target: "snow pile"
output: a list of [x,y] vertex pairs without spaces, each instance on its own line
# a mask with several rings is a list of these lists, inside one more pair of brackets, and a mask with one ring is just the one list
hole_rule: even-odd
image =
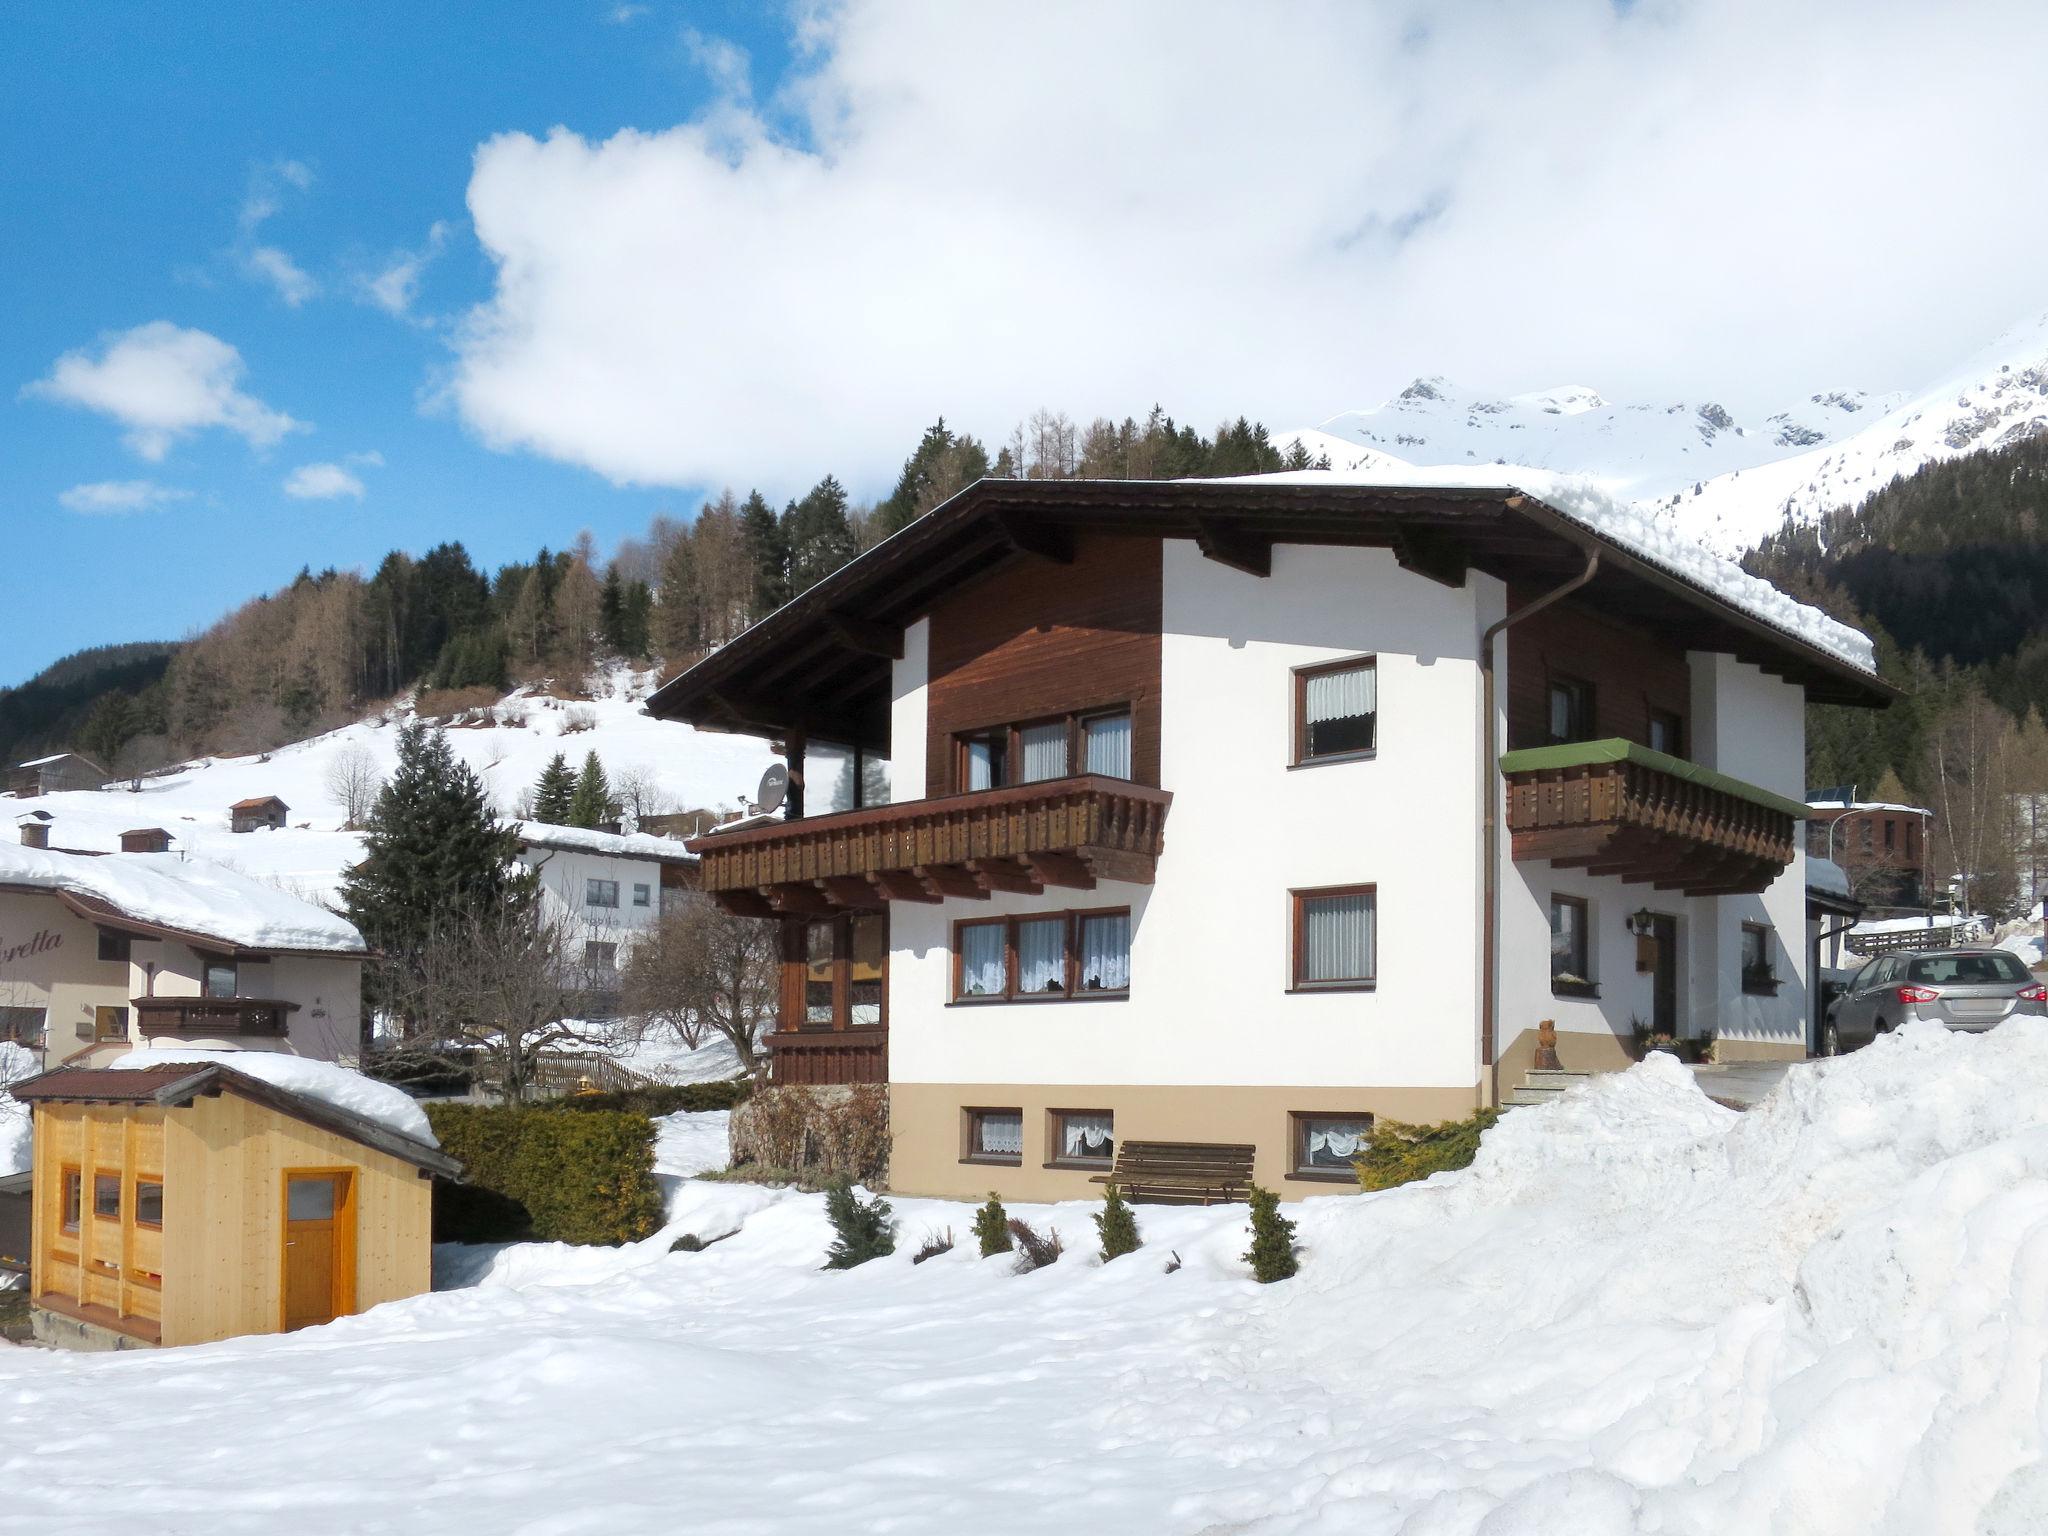
[[0,1177],[25,1172],[31,1165],[32,1124],[28,1106],[16,1101],[8,1091],[10,1085],[35,1075],[40,1071],[36,1056],[20,1045],[10,1041],[0,1041]]
[[729,1111],[679,1112],[656,1118],[655,1171],[658,1175],[680,1178],[727,1168],[730,1162]]
[[243,948],[363,954],[366,947],[359,931],[344,919],[312,903],[209,861],[168,855],[118,854],[93,856],[0,843],[0,885],[59,891],[105,903],[123,916]]
[[[1357,471],[1292,471],[1249,478],[1250,483],[1309,485],[1352,484],[1361,486],[1467,488],[1526,493],[1570,520],[1780,630],[1873,675],[1877,669],[1874,648],[1868,637],[1815,608],[1797,601],[1689,537],[1670,522],[1622,500],[1593,479],[1516,465],[1457,466],[1386,465]],[[1244,479],[1219,483],[1246,484]]]
[[111,1068],[145,1068],[175,1063],[214,1062],[264,1082],[347,1111],[380,1124],[433,1148],[439,1145],[424,1109],[404,1091],[337,1064],[266,1051],[248,1050],[157,1049],[144,1048],[126,1053],[109,1064]]

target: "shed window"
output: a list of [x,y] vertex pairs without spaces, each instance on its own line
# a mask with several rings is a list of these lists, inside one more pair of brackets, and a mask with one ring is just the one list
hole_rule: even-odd
[[100,1172],[95,1174],[93,1200],[95,1217],[103,1219],[118,1220],[121,1212],[121,1198],[122,1180],[120,1174]]
[[139,1225],[161,1228],[163,1222],[163,1187],[160,1181],[138,1179],[135,1186],[135,1222]]
[[1376,661],[1367,659],[1298,670],[1295,675],[1297,728],[1294,761],[1300,763],[1373,751],[1376,745],[1377,693]]
[[61,1225],[64,1232],[75,1234],[79,1231],[82,1217],[83,1184],[81,1171],[74,1168],[65,1168],[62,1175],[62,1189],[60,1207],[62,1214]]

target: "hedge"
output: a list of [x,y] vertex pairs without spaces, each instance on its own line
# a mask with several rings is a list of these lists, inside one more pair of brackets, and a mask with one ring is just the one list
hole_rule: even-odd
[[1470,1118],[1425,1127],[1388,1120],[1375,1124],[1365,1150],[1354,1162],[1362,1188],[1373,1192],[1426,1178],[1438,1172],[1466,1168],[1475,1158],[1482,1134],[1499,1120],[1499,1109],[1482,1109]]
[[465,1164],[465,1183],[436,1182],[433,1232],[436,1241],[481,1242],[533,1239],[582,1244],[615,1244],[647,1237],[661,1227],[665,1204],[653,1172],[654,1127],[645,1115],[614,1111],[566,1115],[541,1108],[441,1103],[425,1106],[442,1149]]
[[621,1091],[569,1095],[544,1102],[542,1108],[578,1111],[631,1112],[652,1118],[676,1112],[698,1112],[733,1109],[750,1097],[755,1085],[746,1078],[677,1085],[652,1085]]

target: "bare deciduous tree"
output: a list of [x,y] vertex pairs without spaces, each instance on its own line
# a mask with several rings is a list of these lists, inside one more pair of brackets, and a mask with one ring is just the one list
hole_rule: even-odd
[[693,1050],[714,1035],[729,1041],[745,1073],[758,1078],[766,1068],[759,1041],[773,1021],[779,983],[778,931],[775,924],[728,914],[707,897],[692,892],[634,947],[623,974],[626,1011],[671,1031]]
[[608,771],[609,788],[620,809],[630,817],[632,825],[637,828],[642,818],[666,814],[675,809],[675,802],[663,787],[654,769],[638,764]]
[[344,808],[346,829],[352,830],[362,825],[375,803],[383,782],[374,753],[359,742],[346,744],[333,754],[324,778],[324,787]]

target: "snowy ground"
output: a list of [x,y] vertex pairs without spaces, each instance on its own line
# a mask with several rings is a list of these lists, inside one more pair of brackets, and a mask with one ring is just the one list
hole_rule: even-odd
[[656,1118],[655,1172],[659,1175],[683,1178],[709,1171],[722,1170],[729,1166],[729,1112],[682,1112]]
[[[899,1255],[845,1274],[817,1270],[828,1237],[818,1198],[742,1185],[685,1184],[662,1236],[620,1251],[532,1245],[470,1255],[476,1282],[295,1336],[116,1358],[0,1349],[0,1462],[11,1532],[796,1533],[1229,1532],[1431,1536],[1617,1536],[1621,1533],[2022,1533],[2048,1528],[2043,1359],[2048,1349],[2048,1023],[2026,1020],[1976,1038],[1913,1025],[1854,1055],[1794,1072],[1779,1095],[1745,1116],[1716,1107],[1664,1056],[1503,1121],[1470,1172],[1382,1195],[1326,1197],[1301,1205],[1302,1276],[1264,1289],[1244,1278],[1242,1211],[1139,1209],[1147,1247],[1107,1267],[1094,1263],[1086,1205],[1020,1211],[1063,1232],[1070,1256],[1031,1276],[961,1248],[914,1267],[908,1254],[937,1227],[968,1240],[968,1207],[903,1199]],[[681,1231],[716,1238],[701,1254],[667,1251]]]

